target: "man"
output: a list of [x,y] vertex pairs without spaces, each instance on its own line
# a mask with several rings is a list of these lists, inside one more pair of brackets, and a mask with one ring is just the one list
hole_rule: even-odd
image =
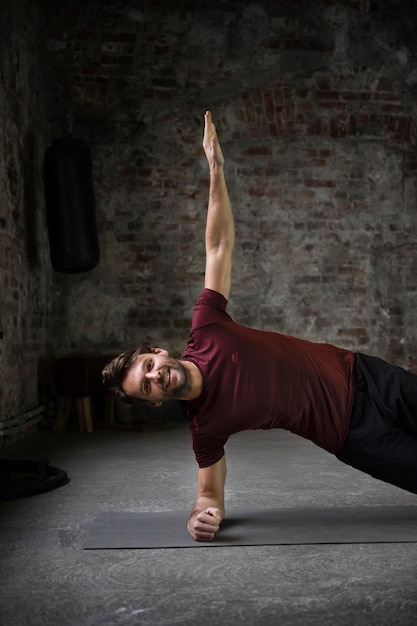
[[210,185],[205,237],[206,254],[205,287],[195,306],[190,337],[182,359],[173,359],[161,348],[131,350],[118,357],[103,370],[104,383],[125,401],[140,401],[155,405],[174,398],[184,402],[193,439],[193,447],[199,467],[197,497],[186,528],[196,541],[209,541],[214,537],[224,516],[224,489],[226,474],[224,446],[230,434],[244,430],[263,428],[283,428],[306,438],[334,454],[341,460],[380,479],[417,494],[417,377],[403,369],[389,365],[383,361],[326,344],[316,344],[284,335],[247,328],[235,323],[225,311],[231,287],[232,256],[235,236],[233,215],[224,174],[224,160],[210,112],[206,112],[203,145],[210,171]]

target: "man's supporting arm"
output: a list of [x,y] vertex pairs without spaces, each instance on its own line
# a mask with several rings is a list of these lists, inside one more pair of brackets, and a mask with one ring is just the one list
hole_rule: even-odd
[[206,468],[199,468],[198,473],[198,490],[195,504],[187,525],[188,531],[196,541],[211,541],[218,530],[225,513],[224,506],[224,490],[226,475],[226,466],[225,455],[218,462]]
[[228,299],[231,287],[232,256],[235,239],[234,219],[224,174],[224,159],[217,135],[216,128],[212,121],[210,112],[206,112],[203,145],[210,169],[210,185],[205,237],[206,253],[205,286],[224,295]]

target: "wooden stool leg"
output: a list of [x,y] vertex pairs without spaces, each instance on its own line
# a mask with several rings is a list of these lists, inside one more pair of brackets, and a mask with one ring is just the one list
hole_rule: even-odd
[[83,405],[82,400],[82,398],[78,397],[77,399],[76,397],[77,412],[79,424],[79,429],[81,433],[85,432],[86,428],[86,424]]
[[110,425],[114,424],[114,408],[115,410],[114,395],[106,392],[104,402],[104,422],[106,425]]
[[69,419],[72,402],[72,397],[63,397],[60,403],[59,408],[55,422],[54,427],[54,431],[58,432],[62,432],[65,428]]
[[88,396],[87,397],[77,398],[77,405],[78,415],[80,427],[80,432],[85,432],[86,429],[88,433],[89,432],[93,432],[93,426],[91,410],[90,400]]

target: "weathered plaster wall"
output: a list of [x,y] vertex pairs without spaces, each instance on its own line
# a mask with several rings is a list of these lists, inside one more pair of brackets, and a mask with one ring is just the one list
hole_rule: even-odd
[[49,267],[47,242],[43,203],[42,164],[46,130],[45,105],[42,71],[42,53],[45,37],[42,27],[42,2],[7,2],[3,8],[0,23],[0,114],[1,123],[0,162],[0,328],[2,335],[0,342],[0,421],[16,417],[38,405],[38,362],[47,349],[48,325],[48,307],[51,273]]

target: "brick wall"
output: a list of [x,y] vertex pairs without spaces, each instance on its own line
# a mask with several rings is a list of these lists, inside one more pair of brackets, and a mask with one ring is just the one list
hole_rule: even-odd
[[417,160],[415,156],[417,63],[416,29],[417,8],[414,2],[351,0],[290,3],[285,1],[195,1],[71,0],[75,135],[88,141],[92,149],[101,255],[99,267],[85,274],[63,275],[52,271],[49,260],[42,177],[43,153],[49,141],[66,133],[70,89],[65,4],[25,1],[10,4],[0,23],[2,139],[0,143],[0,296],[0,420],[14,417],[39,403],[38,380],[40,363],[71,351],[117,351],[146,340],[180,354],[187,338],[192,306],[202,286],[204,269],[203,238],[208,185],[207,165],[201,150],[203,112],[210,107],[217,123],[227,163],[226,170],[236,218],[237,240],[230,311],[241,322],[372,353],[417,370],[417,257],[415,249]]
[[[180,355],[188,334],[192,306],[203,284],[204,258],[203,239],[208,180],[206,163],[200,148],[204,109],[213,110],[227,163],[227,175],[236,218],[237,240],[230,311],[242,323],[370,352],[406,366],[417,367],[417,294],[415,130],[416,126],[417,47],[414,30],[417,8],[414,2],[374,2],[362,0],[299,2],[142,2],[73,2],[71,22],[74,60],[75,132],[92,146],[101,250],[100,266],[87,275],[54,277],[53,339],[55,352],[86,347],[120,350],[147,339]],[[51,137],[62,132],[68,90],[64,18],[55,8],[48,16],[49,109]]]
[[50,276],[44,215],[41,166],[45,144],[45,105],[41,67],[42,31],[42,14],[32,1],[6,2],[0,22],[0,108],[1,126],[0,157],[0,187],[1,191],[0,222],[0,421],[16,417],[38,405],[38,364],[47,349],[48,304]]

